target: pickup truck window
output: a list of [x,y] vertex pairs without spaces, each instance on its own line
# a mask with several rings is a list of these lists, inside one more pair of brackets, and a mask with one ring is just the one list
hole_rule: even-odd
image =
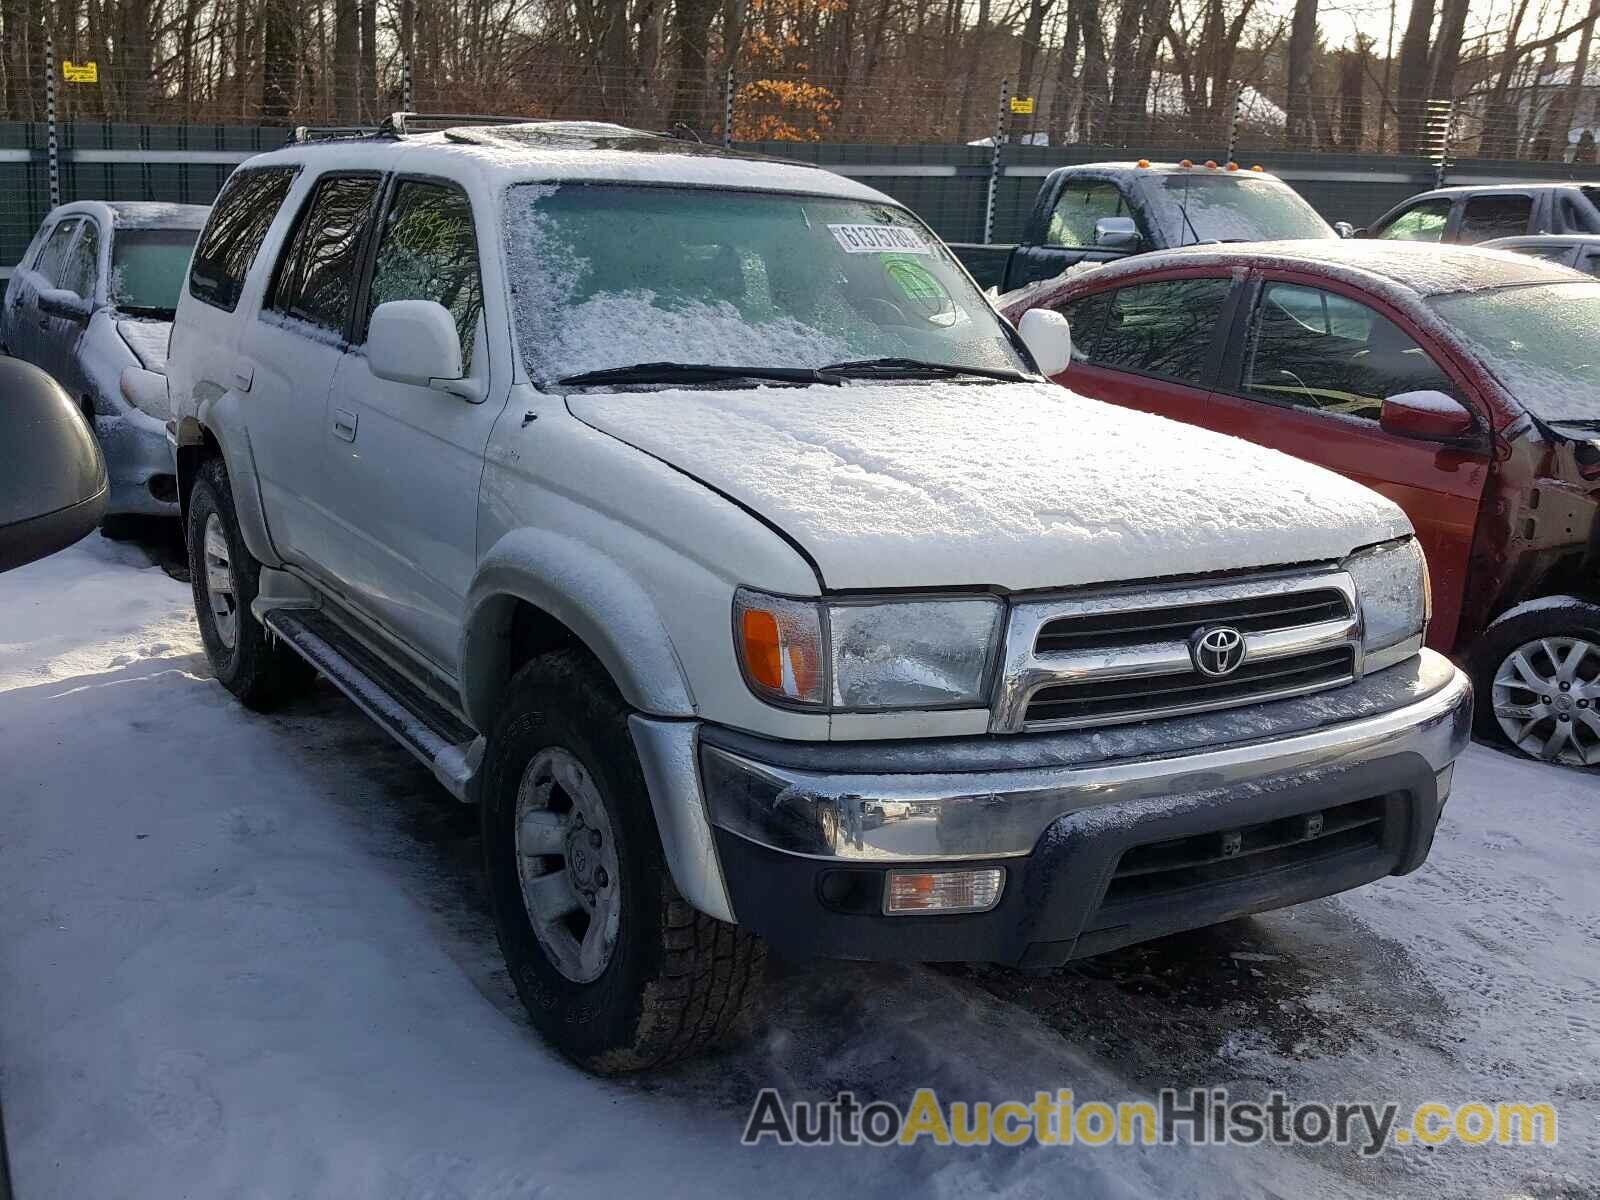
[[[1594,214],[1590,207],[1569,191],[1560,193],[1558,206],[1562,231],[1570,233],[1600,233],[1600,221]],[[1584,195],[1590,195],[1596,189],[1584,189]]]
[[1046,237],[1046,245],[1075,248],[1095,246],[1096,221],[1106,217],[1127,216],[1129,212],[1119,188],[1110,182],[1086,181],[1066,185],[1051,214]]
[[842,360],[895,357],[1012,371],[1027,370],[1003,324],[940,242],[903,209],[866,201],[705,188],[526,184],[509,188],[503,225],[519,345],[533,379],[545,382],[593,371],[662,361],[813,368]]
[[1364,305],[1338,294],[1293,284],[1269,283],[1265,288],[1253,319],[1246,362],[1245,392],[1256,398],[1374,421],[1378,419],[1384,397],[1408,391],[1433,390],[1454,393],[1452,381],[1412,338],[1382,315]]
[[380,178],[376,175],[339,175],[321,179],[304,207],[279,261],[267,307],[285,315],[336,333],[343,333],[358,271],[361,242],[377,200]]
[[1187,171],[1159,176],[1161,203],[1167,226],[1173,230],[1175,246],[1208,241],[1264,241],[1290,239],[1331,239],[1338,236],[1298,193],[1281,182],[1238,173],[1219,174]]
[[1600,425],[1600,346],[1596,343],[1595,330],[1600,327],[1600,283],[1582,282],[1542,284],[1437,296],[1427,301],[1441,317],[1461,333],[1515,399],[1540,418],[1552,423],[1571,422]]
[[1471,197],[1465,204],[1458,234],[1458,241],[1463,244],[1471,244],[1502,237],[1527,234],[1533,203],[1532,196],[1525,194],[1490,193]]
[[1401,212],[1384,227],[1375,232],[1373,236],[1379,239],[1430,242],[1442,242],[1453,202],[1447,198],[1436,198],[1420,202]]
[[300,168],[296,167],[241,169],[230,176],[218,198],[198,242],[189,273],[189,294],[202,301],[230,312],[236,307],[243,284],[269,229]]
[[474,336],[483,303],[478,254],[470,201],[458,187],[410,180],[399,183],[384,220],[367,306],[366,320],[381,302],[408,299],[436,300],[454,316],[461,342],[464,363],[470,363]]
[[1232,282],[1224,277],[1151,282],[1123,288],[1116,293],[1098,337],[1084,350],[1090,363],[1107,368],[1137,372],[1185,383],[1202,384],[1205,365]]

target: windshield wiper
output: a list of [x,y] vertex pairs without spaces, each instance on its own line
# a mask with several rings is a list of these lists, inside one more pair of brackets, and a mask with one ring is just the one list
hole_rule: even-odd
[[819,370],[830,375],[857,376],[892,376],[911,377],[930,375],[946,377],[964,375],[1007,381],[1027,382],[1032,377],[1012,369],[957,365],[904,357],[881,357],[828,364]]
[[838,386],[843,382],[839,377],[813,368],[802,368],[682,363],[663,361],[589,371],[560,378],[557,384],[565,386],[642,383],[704,383],[740,379],[764,380],[796,384],[811,384],[818,383]]

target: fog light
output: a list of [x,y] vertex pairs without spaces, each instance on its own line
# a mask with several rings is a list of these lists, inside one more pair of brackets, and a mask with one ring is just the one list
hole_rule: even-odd
[[1000,896],[1004,879],[1003,868],[986,868],[923,872],[890,871],[883,909],[888,916],[926,913],[984,912],[994,907]]

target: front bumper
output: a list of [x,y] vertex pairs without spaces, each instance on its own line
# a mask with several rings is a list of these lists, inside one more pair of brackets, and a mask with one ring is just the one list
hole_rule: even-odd
[[111,488],[107,509],[108,514],[132,514],[176,517],[178,513],[174,460],[163,424],[139,410],[125,408],[114,412],[96,411],[95,431],[105,456]]
[[[1323,696],[1120,730],[904,744],[800,746],[700,726],[688,744],[682,726],[635,717],[635,733],[674,877],[692,904],[753,929],[785,952],[876,959],[993,961],[1042,965],[1337,892],[1419,866],[1428,853],[1454,761],[1469,740],[1473,696],[1467,677],[1441,656],[1426,652],[1411,662]],[[956,866],[1002,868],[1006,880],[996,907],[976,914],[885,916],[881,903],[888,870]]]

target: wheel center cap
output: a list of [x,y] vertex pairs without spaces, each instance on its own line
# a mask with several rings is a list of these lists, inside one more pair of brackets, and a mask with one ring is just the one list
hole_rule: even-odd
[[586,839],[572,838],[567,843],[567,862],[571,875],[580,888],[587,889],[592,888],[591,879],[594,864],[594,860],[586,843]]
[[1572,702],[1569,696],[1565,694],[1561,694],[1556,697],[1555,702],[1555,706],[1559,712],[1564,713],[1569,712],[1572,706]]

